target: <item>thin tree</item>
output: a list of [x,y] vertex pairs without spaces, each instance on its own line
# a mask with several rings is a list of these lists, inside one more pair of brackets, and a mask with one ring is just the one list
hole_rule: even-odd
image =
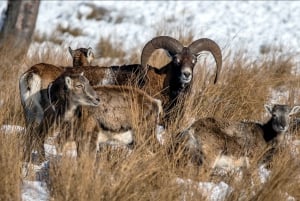
[[39,8],[40,0],[8,0],[7,5],[7,9],[5,15],[3,26],[0,32],[0,49],[5,50],[13,50],[9,54],[14,58],[18,58],[26,54],[30,45],[34,31],[37,17]]

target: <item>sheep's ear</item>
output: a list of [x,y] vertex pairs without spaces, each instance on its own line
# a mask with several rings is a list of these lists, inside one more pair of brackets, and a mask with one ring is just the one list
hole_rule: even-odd
[[94,59],[94,55],[92,51],[92,49],[93,48],[89,47],[87,53],[88,62],[92,62],[90,61]]
[[72,88],[72,79],[68,76],[66,76],[65,79],[65,83],[68,89]]
[[71,47],[68,47],[68,49],[72,57],[73,57],[74,53],[74,49],[73,51]]
[[174,58],[175,54],[173,54],[167,50],[164,50],[167,56],[172,59]]
[[265,104],[264,106],[266,110],[267,111],[271,114],[272,114],[273,106],[274,105],[269,104]]
[[300,106],[294,106],[291,110],[289,114],[289,115],[293,115],[298,113],[299,111],[300,113]]
[[93,54],[92,49],[93,48],[89,47],[87,53],[88,56],[92,56]]
[[194,54],[194,55],[196,59],[196,62],[200,60],[201,58],[202,55],[203,57],[203,52],[201,52]]
[[84,76],[84,72],[82,72],[81,71],[80,76]]
[[194,56],[198,59],[202,54],[203,56],[203,52],[201,51],[194,54]]

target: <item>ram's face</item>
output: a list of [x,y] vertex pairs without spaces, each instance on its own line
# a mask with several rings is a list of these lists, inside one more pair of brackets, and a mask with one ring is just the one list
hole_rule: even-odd
[[193,73],[194,67],[197,61],[197,57],[190,52],[188,48],[184,48],[182,52],[177,54],[173,56],[173,67],[176,75],[179,79],[182,84],[187,84],[191,82],[193,75]]

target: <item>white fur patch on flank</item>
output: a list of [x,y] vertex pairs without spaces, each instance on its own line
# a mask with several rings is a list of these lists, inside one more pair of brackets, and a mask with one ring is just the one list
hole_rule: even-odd
[[[162,115],[163,113],[162,101],[158,99],[154,99],[158,106],[158,109],[159,115]],[[158,116],[158,118],[159,118],[159,117]]]
[[116,134],[112,136],[112,139],[117,141],[123,144],[127,144],[125,145],[132,143],[133,141],[133,134],[131,130],[129,130],[127,131],[122,133]]
[[[33,73],[29,72],[22,75],[19,82],[20,89],[21,101],[26,104],[26,101],[32,96],[41,90],[41,77]],[[39,98],[37,101],[38,103],[40,100],[40,93],[39,96],[35,98]],[[31,74],[32,78],[29,80],[28,78]]]
[[40,123],[43,117],[44,112],[42,107],[40,103],[41,99],[41,95],[40,93],[42,80],[41,79],[38,75],[31,72],[29,72],[22,75],[19,81],[20,95],[21,100],[22,104],[25,109],[25,111],[26,119],[30,122],[34,122]]
[[101,82],[100,85],[107,85],[114,84],[114,79],[113,81],[110,69],[106,69],[105,74],[105,76]]
[[105,134],[100,131],[98,134],[97,143],[98,144],[107,143],[108,141],[108,137],[105,135],[107,134]]
[[214,163],[213,168],[221,168],[230,170],[232,169],[244,167],[248,167],[249,165],[249,161],[248,157],[244,157],[236,158],[232,156],[228,156],[222,155],[220,154],[216,159]]
[[102,131],[98,132],[98,135],[97,144],[102,144],[119,145],[127,145],[132,143],[133,141],[133,132],[130,130],[123,132],[114,132],[106,131],[108,132]]
[[194,130],[192,129],[189,133],[188,131],[189,139],[187,143],[190,148],[197,148],[199,146],[197,141],[194,135]]

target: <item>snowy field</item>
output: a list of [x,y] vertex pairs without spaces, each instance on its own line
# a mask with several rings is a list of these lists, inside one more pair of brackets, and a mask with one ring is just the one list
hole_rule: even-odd
[[[40,7],[39,14],[36,26],[36,32],[41,36],[49,37],[56,34],[58,26],[61,29],[81,29],[83,34],[77,37],[67,33],[56,36],[65,40],[66,46],[70,45],[74,47],[85,46],[95,47],[101,37],[109,37],[116,42],[122,42],[125,50],[135,49],[137,48],[141,49],[145,43],[159,33],[169,35],[176,37],[179,33],[184,35],[191,31],[195,38],[208,37],[216,41],[223,48],[233,48],[246,47],[250,53],[258,53],[261,47],[265,47],[271,45],[283,45],[289,47],[294,51],[299,52],[300,48],[300,25],[298,22],[300,18],[300,2],[294,1],[286,2],[288,1],[248,1],[244,2],[240,1],[231,2],[227,1],[207,1],[203,2],[191,1],[85,1],[42,1]],[[6,1],[0,1],[0,11],[6,8]],[[165,33],[160,33],[163,29]]]
[[[90,47],[95,48],[101,37],[105,38],[111,37],[112,41],[124,45],[124,49],[128,51],[142,48],[146,42],[158,34],[169,35],[177,38],[179,33],[187,36],[191,31],[195,39],[205,37],[213,39],[224,49],[232,49],[247,48],[249,56],[256,57],[262,48],[277,45],[283,45],[296,53],[300,52],[300,2],[294,1],[264,1],[256,2],[248,1],[244,2],[240,1],[209,1],[203,2],[191,1],[81,1],[42,1],[40,7],[36,28],[36,34],[48,38],[54,35],[64,41],[64,47]],[[48,194],[45,183],[37,181],[24,181],[23,200],[29,201],[48,200]],[[210,200],[219,200],[231,190],[225,183],[215,184],[202,183],[198,184],[200,188],[212,191],[216,194]],[[59,35],[58,29],[81,29],[81,34],[76,37],[68,33]],[[5,17],[6,1],[0,1],[0,27]],[[15,130],[23,130],[16,125],[15,127],[3,127],[0,129]],[[177,179],[177,183],[186,183],[181,179]]]

